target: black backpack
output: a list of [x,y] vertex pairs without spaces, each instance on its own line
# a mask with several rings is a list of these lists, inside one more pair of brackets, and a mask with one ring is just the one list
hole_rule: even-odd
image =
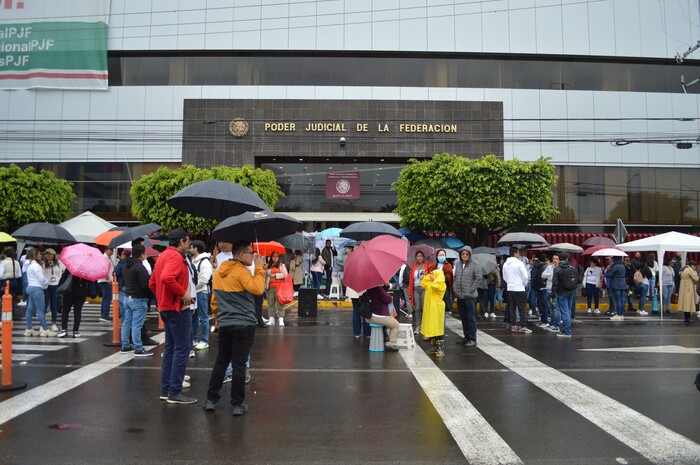
[[372,317],[371,300],[367,292],[366,292],[360,296],[358,300],[359,300],[359,306],[358,311],[361,317],[368,319]]
[[560,267],[559,280],[559,285],[562,290],[567,291],[572,291],[577,289],[578,283],[578,275],[577,270],[570,266],[565,267]]

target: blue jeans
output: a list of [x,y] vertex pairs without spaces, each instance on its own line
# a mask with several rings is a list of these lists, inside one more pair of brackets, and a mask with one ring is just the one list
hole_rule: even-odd
[[670,313],[671,307],[671,296],[673,292],[673,285],[664,285],[662,286],[663,298],[662,307],[662,311],[669,311]]
[[184,378],[188,356],[191,346],[191,312],[187,309],[181,312],[173,311],[159,311],[160,315],[164,322],[165,330],[165,345],[163,355],[161,375],[161,394],[176,395],[182,391],[182,385]]
[[365,336],[365,337],[369,337],[371,333],[369,323],[367,323],[365,319],[360,316],[359,311],[359,299],[353,298],[351,300],[353,308],[353,332],[354,336],[360,336],[363,331]]
[[122,348],[129,348],[129,334],[136,350],[143,350],[143,346],[141,338],[141,330],[143,326],[146,314],[148,302],[148,298],[134,298],[126,295],[124,303],[124,319],[121,330],[121,342]]
[[318,272],[314,271],[315,272],[312,272],[313,283],[313,287],[314,287],[318,290],[320,290],[321,285],[321,281],[323,274],[322,272]]
[[558,293],[556,297],[558,310],[555,314],[552,323],[553,326],[558,327],[560,322],[560,317],[563,322],[563,326],[562,333],[571,335],[571,312],[570,314],[571,303],[575,298],[575,293],[570,293],[566,294]]
[[[197,342],[202,341],[208,343],[209,329],[208,307],[210,294],[205,292],[197,292],[196,297],[197,311],[192,317],[192,321],[193,341]],[[199,334],[201,330],[201,338]]]
[[33,313],[36,313],[42,329],[47,330],[48,328],[45,317],[45,295],[44,291],[41,287],[33,286],[27,286],[27,296],[28,302],[26,310],[26,317],[25,315],[27,329],[32,329],[32,321]]
[[[231,362],[230,361],[226,369],[225,374],[226,377],[232,377],[233,371],[233,367]],[[249,353],[245,366],[247,370],[250,366],[250,362],[251,358]]]
[[530,306],[530,310],[534,313],[538,311],[537,305],[538,301],[537,291],[533,288],[529,286],[528,295],[528,302]]
[[547,324],[550,312],[549,307],[549,293],[546,288],[538,290],[537,294],[538,300],[538,306],[540,310],[541,316],[540,314],[541,320],[540,318],[541,323]]
[[637,292],[639,293],[640,297],[640,301],[638,310],[644,310],[649,289],[649,285],[647,284],[642,283],[637,285]]
[[[119,311],[120,317],[123,321],[124,317],[124,309],[126,304],[125,303],[126,297],[127,297],[123,290],[120,290],[119,295]],[[147,302],[148,304],[148,300],[147,298]]]
[[477,328],[476,317],[476,298],[458,298],[457,305],[461,321],[462,321],[463,333],[465,338],[476,342],[476,332]]
[[599,290],[595,284],[586,283],[585,287],[586,291],[587,302],[587,306],[590,310],[592,301],[595,304],[593,308],[598,309],[599,305]]
[[101,291],[102,295],[101,310],[101,318],[109,319],[111,302],[112,298],[112,287],[111,283],[107,282],[101,282],[97,284],[99,284]]
[[28,295],[27,291],[28,281],[27,273],[23,271],[21,280],[22,282],[22,298],[25,302],[28,301]]
[[56,285],[49,285],[45,291],[45,306],[46,304],[45,312],[51,311],[51,321],[53,325],[57,323],[58,297],[59,297],[57,292],[58,286]]
[[624,315],[625,308],[625,300],[628,293],[628,289],[611,289],[611,294],[614,295],[615,307],[616,314],[621,316]]

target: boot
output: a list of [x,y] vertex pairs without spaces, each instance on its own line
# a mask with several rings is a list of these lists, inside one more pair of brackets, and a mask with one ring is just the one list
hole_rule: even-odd
[[437,340],[436,343],[436,357],[440,358],[445,356],[444,347],[444,340]]
[[687,323],[692,323],[691,318],[691,313],[689,312],[684,312],[684,322]]
[[431,338],[430,341],[431,348],[426,351],[426,354],[430,355],[434,355],[437,353],[436,340],[435,338]]

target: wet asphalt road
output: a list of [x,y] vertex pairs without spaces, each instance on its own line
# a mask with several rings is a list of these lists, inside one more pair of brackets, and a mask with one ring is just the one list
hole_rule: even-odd
[[[25,390],[0,394],[0,415],[12,417],[0,425],[0,464],[57,464],[390,463],[471,463],[499,463],[490,442],[494,438],[522,464],[633,464],[662,463],[669,443],[687,449],[664,463],[700,463],[700,454],[693,455],[700,442],[700,394],[692,382],[700,367],[700,324],[684,325],[677,314],[664,323],[652,318],[628,318],[623,325],[580,315],[570,341],[536,329],[532,335],[510,335],[495,321],[479,322],[479,347],[471,350],[454,344],[459,337],[448,328],[444,360],[420,354],[428,345],[419,340],[418,353],[368,353],[369,340],[352,337],[351,314],[346,310],[324,310],[315,318],[288,317],[286,326],[258,330],[252,352],[251,381],[247,388],[248,414],[232,418],[226,384],[215,413],[205,413],[199,405],[169,405],[158,400],[162,344],[153,358],[120,360],[115,350],[102,344],[111,341],[110,326],[98,324],[96,306],[89,305],[80,342],[68,343],[64,340],[14,337],[14,353],[26,360],[13,362],[14,380],[29,383]],[[185,392],[203,401],[217,350],[215,335],[208,350],[200,351],[187,363],[193,386]],[[82,384],[50,387],[80,369],[91,370],[115,359],[115,365]],[[638,416],[651,422],[651,431],[622,431]],[[471,412],[450,400],[442,410],[438,404],[457,395],[473,407]],[[588,419],[577,410],[600,403],[600,395],[606,400]],[[479,441],[489,447],[466,446],[458,437]],[[623,420],[617,432],[604,425],[618,417]],[[32,392],[47,396],[43,402],[32,398]],[[24,328],[21,322],[15,322],[15,337]],[[422,374],[428,383],[419,384],[416,373]],[[37,346],[65,346],[50,351]],[[459,327],[457,320],[448,323],[449,328]]]

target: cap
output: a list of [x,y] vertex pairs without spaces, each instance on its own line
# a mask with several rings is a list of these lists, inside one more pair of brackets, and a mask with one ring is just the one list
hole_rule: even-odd
[[171,243],[179,241],[189,236],[189,234],[185,229],[181,228],[177,228],[175,229],[170,231],[168,238]]

